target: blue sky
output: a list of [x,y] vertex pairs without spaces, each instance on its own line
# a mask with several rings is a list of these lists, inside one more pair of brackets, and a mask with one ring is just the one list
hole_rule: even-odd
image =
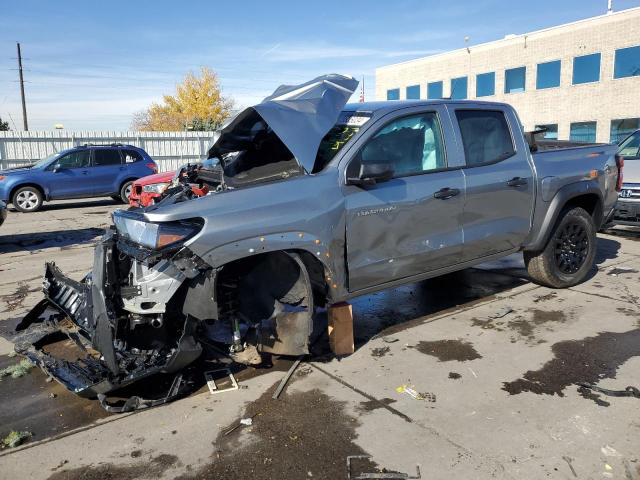
[[[333,72],[350,74],[364,80],[367,99],[373,99],[375,67],[465,46],[464,37],[469,36],[471,45],[601,14],[606,11],[607,0],[542,0],[528,1],[480,0],[308,1],[288,1],[274,2],[245,0],[237,2],[140,0],[112,0],[100,2],[67,0],[0,0],[0,118],[22,125],[16,66],[16,41],[22,42],[30,129],[52,129],[57,122],[72,130],[126,130],[133,114],[171,92],[187,71],[209,66],[218,72],[224,92],[235,99],[239,107],[257,103],[282,83],[299,83],[320,74]],[[614,0],[614,10],[640,6],[640,0]]]

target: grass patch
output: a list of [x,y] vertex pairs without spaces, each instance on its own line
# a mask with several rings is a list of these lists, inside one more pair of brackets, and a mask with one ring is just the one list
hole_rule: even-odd
[[27,359],[23,359],[18,363],[5,368],[0,370],[0,379],[6,376],[10,376],[13,378],[17,378],[21,377],[25,375],[33,368],[33,364]]
[[32,437],[32,433],[25,431],[20,432],[18,431],[11,431],[2,441],[2,448],[13,448],[18,446],[28,440]]

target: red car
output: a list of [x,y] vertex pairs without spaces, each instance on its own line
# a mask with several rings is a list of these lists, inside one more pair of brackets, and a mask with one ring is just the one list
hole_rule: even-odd
[[[133,207],[146,207],[152,205],[161,198],[162,194],[174,177],[177,172],[170,171],[168,172],[163,172],[147,176],[139,179],[133,183],[132,190],[129,196],[129,204]],[[207,186],[201,186],[194,184],[190,186],[195,196],[205,196],[208,192]]]
[[132,207],[145,207],[154,204],[156,199],[160,198],[163,191],[169,184],[175,175],[175,171],[169,171],[155,174],[144,177],[137,180],[133,183],[133,187],[129,197],[129,202]]

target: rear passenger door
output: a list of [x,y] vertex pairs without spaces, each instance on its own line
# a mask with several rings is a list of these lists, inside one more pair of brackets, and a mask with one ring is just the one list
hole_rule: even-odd
[[399,112],[380,121],[371,135],[365,136],[354,145],[358,152],[349,160],[345,174],[346,178],[356,177],[362,163],[391,163],[394,169],[394,178],[374,185],[361,187],[345,185],[347,258],[350,291],[356,291],[446,267],[460,261],[463,240],[461,219],[464,195],[463,173],[448,161],[449,139],[453,137],[449,124],[441,122],[445,110],[438,106],[425,111],[415,109],[410,113]]
[[509,111],[462,107],[453,109],[452,119],[457,128],[465,164],[464,172],[466,196],[463,215],[464,242],[463,253],[464,260],[471,260],[517,248],[522,244],[530,231],[535,191],[533,169],[528,148],[520,132],[521,128],[517,117]]
[[93,188],[93,195],[111,195],[118,194],[121,182],[120,179],[126,168],[122,163],[122,158],[118,149],[114,148],[94,148],[92,166],[90,176]]

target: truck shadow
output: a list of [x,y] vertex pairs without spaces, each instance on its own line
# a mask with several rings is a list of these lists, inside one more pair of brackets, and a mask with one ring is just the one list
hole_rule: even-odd
[[28,252],[50,248],[57,248],[64,249],[75,245],[89,242],[104,233],[104,229],[101,228],[91,227],[73,230],[64,230],[36,233],[5,235],[7,236],[0,235],[0,253]]

